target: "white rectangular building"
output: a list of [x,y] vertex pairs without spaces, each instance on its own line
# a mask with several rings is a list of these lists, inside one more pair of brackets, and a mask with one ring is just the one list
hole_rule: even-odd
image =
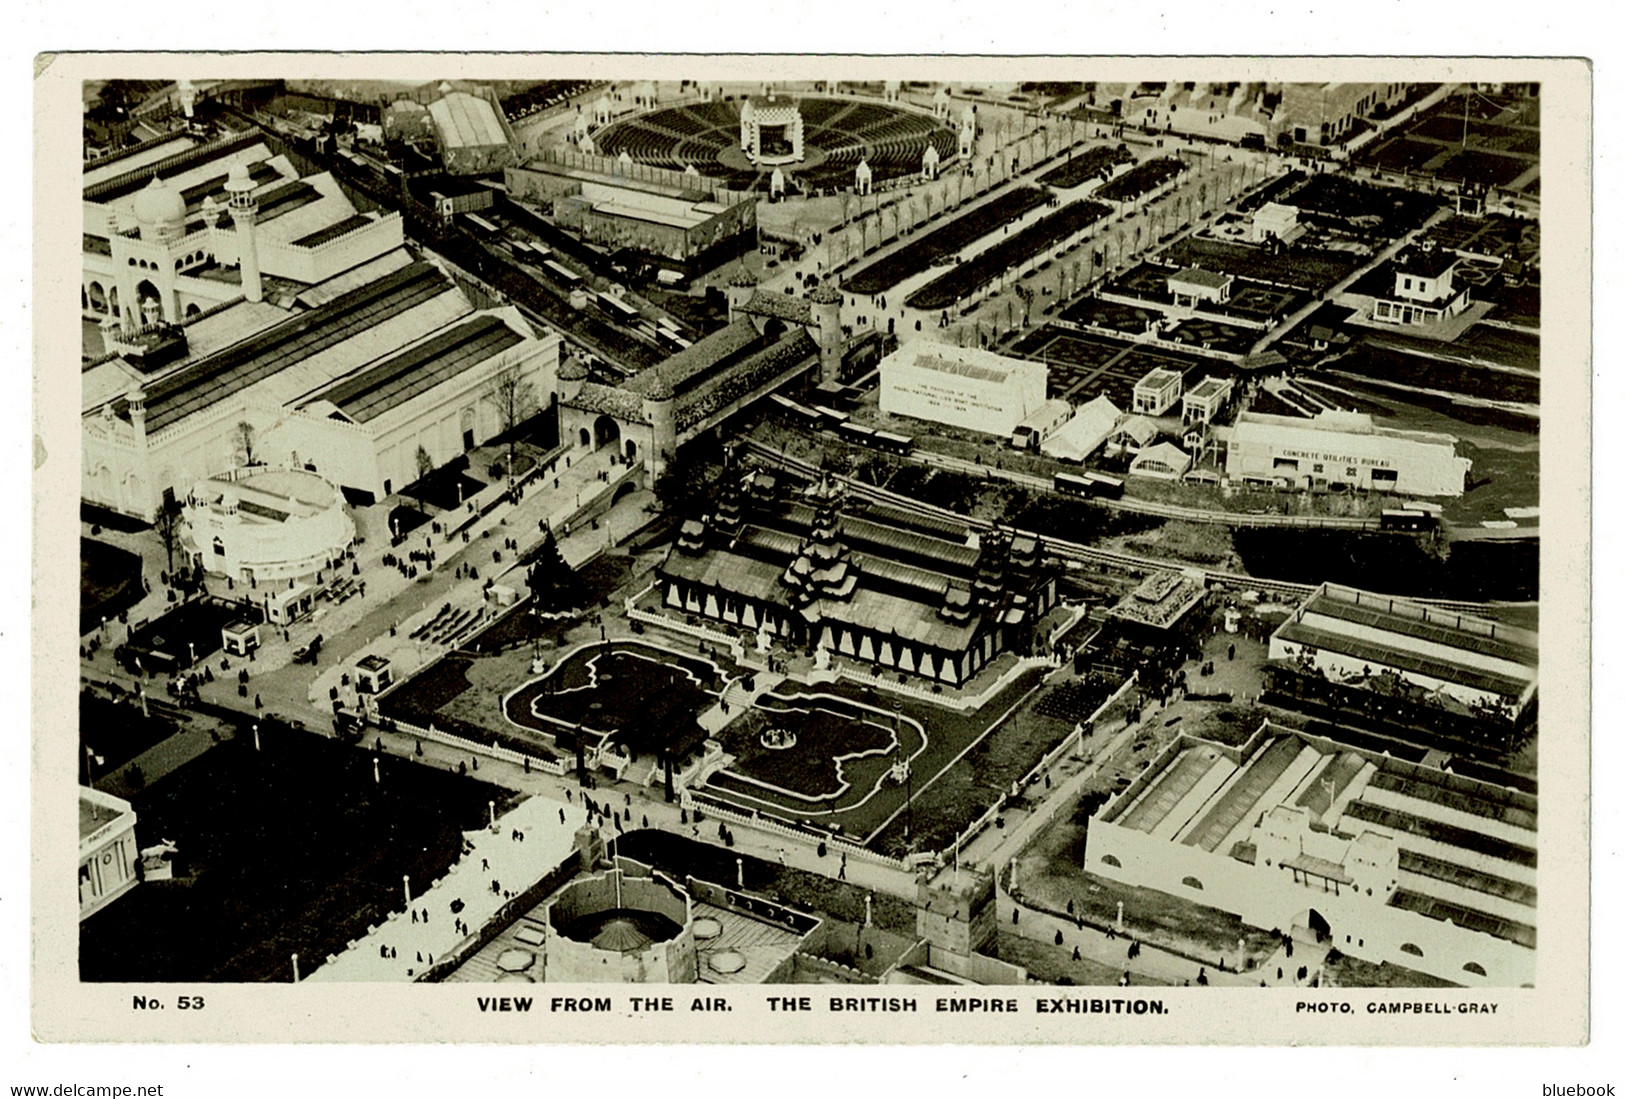
[[1048,369],[1044,364],[1005,357],[977,348],[965,348],[916,339],[880,362],[882,411],[1005,437],[1046,402]]
[[1445,434],[1391,429],[1376,426],[1368,414],[1327,411],[1311,419],[1246,412],[1238,415],[1231,436],[1226,464],[1227,475],[1234,480],[1299,488],[1342,486],[1423,497],[1460,496],[1472,461],[1456,455],[1456,438]]
[[1149,416],[1159,416],[1170,409],[1179,400],[1182,390],[1182,376],[1178,371],[1163,367],[1155,367],[1136,383],[1133,390],[1133,413]]

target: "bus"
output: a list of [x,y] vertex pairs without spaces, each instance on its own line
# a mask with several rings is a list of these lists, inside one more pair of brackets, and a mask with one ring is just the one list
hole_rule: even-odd
[[1122,479],[1091,471],[1085,475],[1094,484],[1093,495],[1108,499],[1120,499],[1123,495],[1125,483]]
[[487,220],[474,213],[462,214],[468,224],[475,231],[477,235],[485,238],[494,239],[501,235],[499,228]]
[[1095,483],[1087,476],[1082,476],[1064,472],[1057,472],[1054,476],[1053,483],[1055,492],[1087,498],[1092,497],[1095,492]]
[[573,289],[583,286],[585,280],[579,275],[551,259],[546,259],[542,265],[547,273],[567,288]]
[[1380,530],[1391,531],[1423,532],[1433,530],[1437,524],[1437,517],[1428,511],[1420,509],[1382,509],[1380,516]]
[[892,453],[905,456],[911,453],[914,446],[914,441],[912,437],[888,431],[876,430],[872,438],[872,444],[879,449]]
[[805,426],[816,428],[820,425],[821,419],[817,411],[775,392],[771,397],[772,401],[788,412],[795,420]]
[[600,307],[613,318],[627,324],[636,322],[642,316],[637,309],[622,300],[611,295],[601,293],[597,297]]

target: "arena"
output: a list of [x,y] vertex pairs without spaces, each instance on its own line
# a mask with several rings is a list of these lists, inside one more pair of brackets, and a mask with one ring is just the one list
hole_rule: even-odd
[[957,134],[929,115],[895,105],[845,98],[802,97],[792,100],[801,120],[800,158],[792,160],[789,153],[753,160],[741,144],[745,104],[779,106],[790,101],[785,97],[701,102],[655,110],[615,122],[593,137],[599,154],[615,158],[624,153],[638,163],[680,172],[690,168],[735,190],[768,191],[774,165],[782,164],[792,186],[810,195],[851,185],[858,165],[867,162],[873,184],[921,173],[928,148],[933,148],[944,165],[959,149]]

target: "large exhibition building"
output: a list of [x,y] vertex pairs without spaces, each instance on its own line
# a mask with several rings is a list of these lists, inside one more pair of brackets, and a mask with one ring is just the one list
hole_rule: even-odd
[[1090,820],[1084,866],[1091,873],[1235,914],[1253,926],[1281,931],[1373,963],[1391,963],[1463,985],[1517,987],[1535,979],[1536,798],[1528,794],[1266,723],[1240,748],[1182,735]]
[[904,344],[880,363],[880,407],[885,412],[1006,437],[1046,402],[1048,369],[1043,363],[1009,358],[982,349],[942,344],[927,340],[915,340]]
[[267,318],[245,301],[163,334],[180,357],[149,371],[133,353],[99,364],[84,374],[82,494],[87,501],[150,520],[166,488],[182,496],[191,486],[238,466],[265,464],[318,472],[341,486],[381,498],[437,467],[501,432],[502,422],[492,386],[499,375],[515,371],[544,407],[555,390],[559,337],[538,335],[513,306],[479,311],[442,270],[397,250],[303,293]]
[[685,522],[676,545],[657,572],[665,606],[766,633],[787,643],[959,686],[1004,650],[1029,652],[1035,623],[1055,604],[1056,578],[1035,538],[988,532],[977,537],[967,524],[934,522],[924,531],[920,517],[875,503],[861,509],[848,504],[832,486],[822,484],[803,496],[781,497],[771,476],[750,473],[732,483],[710,518]]
[[1456,438],[1444,434],[1377,427],[1368,414],[1326,410],[1312,419],[1248,412],[1238,414],[1230,436],[1226,469],[1230,479],[1298,488],[1343,487],[1425,497],[1462,496],[1471,461],[1456,454]]

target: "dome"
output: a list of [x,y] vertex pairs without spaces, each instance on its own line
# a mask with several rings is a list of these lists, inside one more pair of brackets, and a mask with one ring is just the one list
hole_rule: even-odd
[[807,296],[809,301],[815,304],[839,304],[843,300],[841,292],[833,282],[823,282]]
[[248,166],[242,163],[238,163],[231,168],[224,186],[227,192],[234,195],[238,193],[251,191],[255,186],[251,178]]
[[137,193],[134,202],[134,213],[139,224],[151,225],[184,222],[186,214],[186,204],[180,192],[156,176],[147,186]]
[[652,374],[651,382],[644,388],[644,396],[646,400],[657,402],[671,400],[674,396],[674,390],[657,368]]
[[752,273],[742,268],[736,273],[729,278],[729,285],[737,287],[753,287],[758,285],[758,280]]
[[585,365],[577,358],[573,356],[563,358],[558,369],[557,376],[560,380],[572,381],[577,380],[585,380],[588,376],[588,371]]

